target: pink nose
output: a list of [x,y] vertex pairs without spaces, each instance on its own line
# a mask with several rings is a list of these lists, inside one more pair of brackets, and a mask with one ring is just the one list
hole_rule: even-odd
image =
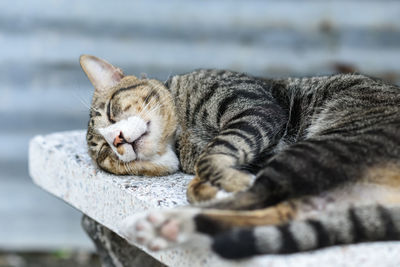
[[122,132],[120,132],[119,136],[118,136],[114,139],[113,144],[116,148],[117,147],[122,144],[126,142],[123,136]]

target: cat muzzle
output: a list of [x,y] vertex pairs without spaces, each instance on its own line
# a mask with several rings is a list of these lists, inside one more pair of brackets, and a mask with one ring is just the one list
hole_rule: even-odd
[[130,142],[128,142],[121,131],[119,135],[116,137],[115,138],[113,142],[113,145],[118,148],[120,146],[124,144],[130,144],[132,147],[134,151],[136,151],[138,142],[146,135],[148,134],[148,131],[146,131],[136,139],[134,141]]

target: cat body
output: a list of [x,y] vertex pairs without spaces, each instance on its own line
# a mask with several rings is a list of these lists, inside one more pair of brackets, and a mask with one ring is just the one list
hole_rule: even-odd
[[[194,207],[134,215],[125,221],[120,233],[131,241],[139,241],[155,251],[185,242],[198,232],[212,237],[214,251],[229,259],[267,253],[286,253],[314,249],[330,245],[379,240],[400,240],[400,137],[400,88],[359,74],[273,80],[252,77],[245,74],[221,70],[200,70],[170,78],[165,84],[155,80],[124,76],[119,69],[95,57],[83,56],[80,63],[96,89],[94,95],[87,137],[90,155],[102,169],[118,174],[165,175],[178,169],[178,156],[182,171],[196,174],[188,188],[188,198],[191,203],[209,201]],[[216,201],[220,195],[229,196]]]

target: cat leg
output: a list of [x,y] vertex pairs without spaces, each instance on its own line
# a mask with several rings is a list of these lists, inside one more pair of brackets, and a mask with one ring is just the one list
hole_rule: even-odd
[[180,245],[193,239],[200,234],[210,236],[212,243],[212,249],[221,256],[227,258],[241,258],[261,254],[284,254],[312,250],[328,246],[363,242],[393,240],[400,240],[400,198],[388,198],[380,203],[370,204],[354,203],[358,206],[349,205],[345,207],[315,211],[304,210],[304,203],[300,201],[291,203],[285,202],[265,209],[254,211],[236,211],[190,208],[178,208],[170,210],[148,212],[128,217],[123,223],[119,233],[131,243],[138,242],[151,250],[159,250]]
[[261,225],[274,225],[283,223],[289,221],[297,216],[297,205],[290,202],[285,202],[275,206],[260,210],[252,211],[238,211],[190,208],[177,208],[169,210],[160,210],[136,214],[125,219],[121,225],[120,234],[132,243],[137,242],[147,247],[152,250],[158,250],[179,245],[190,240],[195,236],[199,234],[215,235],[237,227],[247,227]]
[[254,174],[244,171],[243,167],[255,161],[263,151],[267,150],[275,144],[282,134],[286,120],[285,114],[281,107],[273,103],[262,106],[249,108],[243,110],[238,108],[228,113],[221,117],[221,122],[223,126],[216,137],[212,139],[199,157],[195,165],[195,170],[196,176],[189,185],[187,195],[190,202],[197,202],[212,199],[216,197],[218,192],[222,192],[229,193],[243,191],[250,187],[254,181]]
[[366,131],[361,135],[326,135],[316,136],[294,144],[277,154],[267,161],[265,167],[259,171],[255,182],[249,191],[265,199],[265,205],[271,205],[289,198],[296,198],[308,195],[315,195],[340,186],[357,182],[365,178],[367,172],[390,163],[396,166],[400,164],[397,159],[400,155],[398,148],[399,140],[393,137],[397,136],[395,127],[386,126],[386,128],[370,131]]
[[212,246],[213,251],[225,258],[235,259],[253,256],[260,254],[283,254],[307,251],[334,245],[359,243],[364,242],[394,240],[400,240],[400,206],[383,206],[375,204],[371,205],[355,207],[349,207],[348,209],[332,211],[320,214],[315,218],[310,218],[302,220],[295,220],[284,224],[273,226],[259,226],[252,228],[237,228],[218,234],[213,237]]
[[[373,167],[368,170],[360,183],[337,189],[314,196],[310,196],[289,200],[267,208],[249,211],[220,210],[211,208],[180,208],[163,211],[154,211],[130,217],[124,222],[122,235],[132,242],[139,242],[153,250],[158,250],[178,245],[190,240],[198,234],[204,234],[209,236],[213,243],[213,250],[224,257],[231,258],[245,257],[257,254],[274,253],[282,254],[315,249],[331,245],[383,240],[400,240],[400,216],[399,173],[392,167],[379,168]],[[381,175],[386,175],[385,179],[378,179]],[[216,204],[207,205],[211,207]]]
[[213,235],[213,250],[224,258],[241,258],[259,254],[284,254],[317,249],[328,246],[364,242],[392,240],[400,240],[400,165],[390,163],[375,165],[365,169],[362,176],[358,182],[334,189],[318,195],[307,196],[291,201],[291,206],[296,206],[295,213],[290,213],[290,220],[281,224],[272,225],[268,223],[264,225],[255,223],[253,228],[244,227],[239,224],[234,228]]
[[339,186],[345,186],[366,179],[378,183],[385,183],[389,181],[394,184],[399,183],[398,172],[400,164],[399,160],[400,152],[397,148],[399,142],[396,133],[397,125],[387,125],[379,130],[366,131],[361,135],[328,135],[316,136],[292,145],[279,152],[266,161],[265,166],[257,174],[256,181],[246,192],[239,192],[232,197],[235,201],[223,200],[214,203],[213,208],[224,209],[255,209],[273,205],[289,198],[297,198],[306,195],[315,195]]

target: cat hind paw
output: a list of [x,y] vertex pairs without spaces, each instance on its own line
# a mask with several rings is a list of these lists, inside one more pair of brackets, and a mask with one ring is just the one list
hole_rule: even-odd
[[159,210],[132,215],[123,220],[119,228],[119,233],[131,244],[140,244],[153,251],[161,250],[176,246],[190,240],[195,233],[194,216],[199,213],[198,209],[190,208],[182,208],[165,211]]

